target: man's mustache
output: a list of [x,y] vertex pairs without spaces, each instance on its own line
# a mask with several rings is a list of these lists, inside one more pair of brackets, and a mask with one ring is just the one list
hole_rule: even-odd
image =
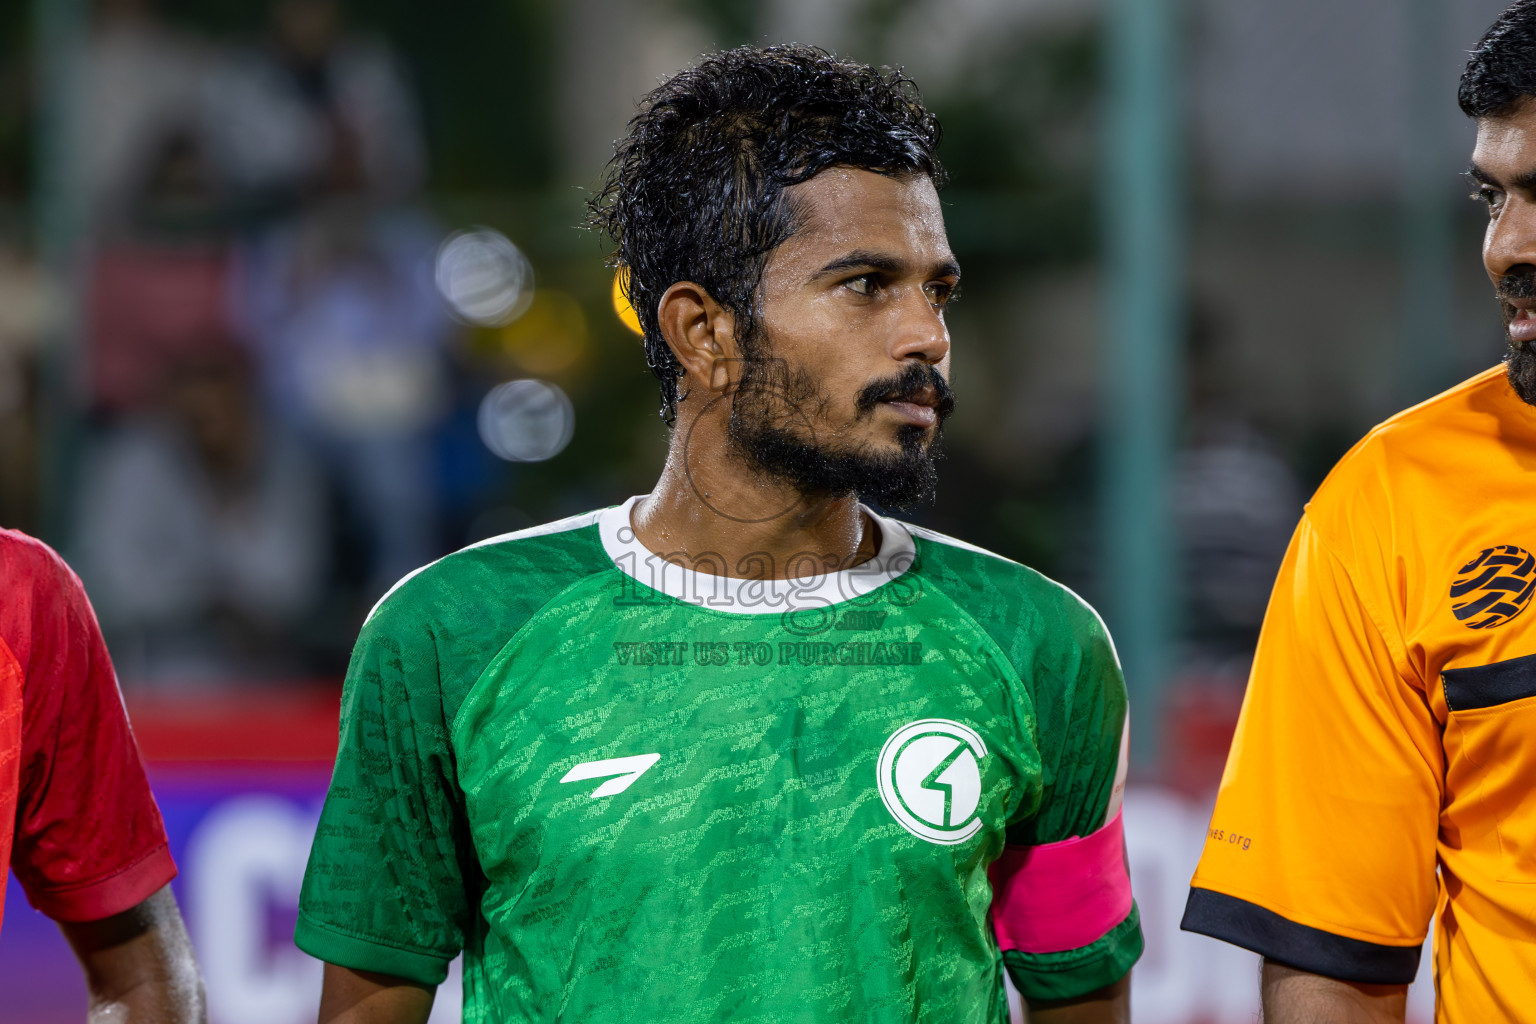
[[932,401],[938,418],[941,422],[953,412],[955,401],[949,384],[936,368],[927,364],[913,363],[896,376],[872,382],[860,391],[855,405],[860,414],[872,412],[879,403],[886,401],[909,401],[926,403],[930,396],[924,393],[932,391]]
[[1512,269],[1510,273],[1501,276],[1496,287],[1496,296],[1502,300],[1526,299],[1536,297],[1536,266],[1526,264]]

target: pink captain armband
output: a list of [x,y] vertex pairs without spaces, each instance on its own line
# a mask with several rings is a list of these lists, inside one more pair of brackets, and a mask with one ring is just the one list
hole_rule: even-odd
[[1000,948],[1028,953],[1062,952],[1090,945],[1125,920],[1133,904],[1125,857],[1122,812],[1118,812],[1110,822],[1090,835],[1034,847],[1008,846],[988,870],[993,889],[991,915]]

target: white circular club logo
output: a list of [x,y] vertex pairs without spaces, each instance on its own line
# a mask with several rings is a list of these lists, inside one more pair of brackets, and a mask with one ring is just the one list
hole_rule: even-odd
[[978,814],[981,792],[980,761],[988,755],[985,744],[974,730],[953,720],[927,719],[910,723],[893,733],[883,745],[878,761],[878,790],[887,809],[906,830],[929,842],[950,845],[963,842],[979,832],[982,823]]

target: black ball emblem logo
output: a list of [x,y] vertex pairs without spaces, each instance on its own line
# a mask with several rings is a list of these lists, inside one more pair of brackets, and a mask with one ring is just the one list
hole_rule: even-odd
[[1536,556],[1515,545],[1501,545],[1483,550],[1459,570],[1450,589],[1453,614],[1466,626],[1473,629],[1486,629],[1506,624],[1525,610],[1536,590]]

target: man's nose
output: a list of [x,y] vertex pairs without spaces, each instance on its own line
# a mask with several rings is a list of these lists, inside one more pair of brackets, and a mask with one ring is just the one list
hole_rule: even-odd
[[898,360],[916,358],[934,366],[944,360],[950,350],[950,338],[940,309],[931,303],[922,289],[914,289],[915,297],[903,302],[899,309],[899,323],[891,356]]
[[1490,277],[1496,281],[1518,265],[1536,264],[1536,203],[1511,196],[1497,217],[1490,221],[1485,237],[1484,250],[1485,267]]

